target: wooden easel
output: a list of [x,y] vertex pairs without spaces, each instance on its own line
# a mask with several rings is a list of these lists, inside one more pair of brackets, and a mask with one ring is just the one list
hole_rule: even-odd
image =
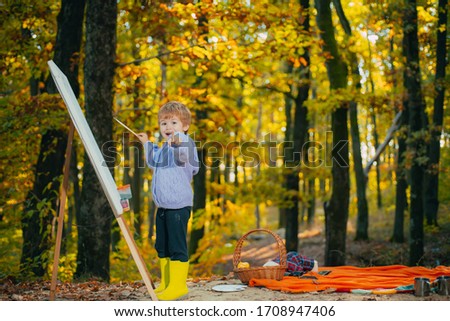
[[[59,198],[59,211],[57,220],[58,224],[55,249],[50,292],[50,299],[51,301],[55,300],[56,285],[62,238],[64,218],[64,211],[66,202],[68,185],[72,146],[74,133],[74,125],[71,120],[69,130],[68,141],[65,154],[65,161],[63,169],[63,182],[61,186]],[[152,300],[155,301],[159,301],[154,291],[154,285],[152,281],[148,270],[143,259],[138,250],[137,246],[129,228],[122,215],[115,215],[117,221],[136,264]]]

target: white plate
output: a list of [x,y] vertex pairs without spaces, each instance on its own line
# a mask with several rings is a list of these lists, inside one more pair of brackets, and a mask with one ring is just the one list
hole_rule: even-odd
[[225,284],[221,284],[223,285],[217,285],[212,287],[212,290],[220,292],[232,292],[243,291],[248,286],[244,285],[235,285],[229,284],[231,285]]

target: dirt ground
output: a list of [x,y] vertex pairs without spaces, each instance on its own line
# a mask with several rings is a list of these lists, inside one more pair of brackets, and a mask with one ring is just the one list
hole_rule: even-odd
[[[429,296],[423,297],[418,297],[411,293],[391,294],[380,295],[376,294],[366,294],[338,293],[330,291],[296,294],[274,291],[264,288],[247,287],[241,292],[218,292],[213,290],[214,285],[225,284],[243,284],[232,272],[233,254],[224,258],[226,263],[218,267],[219,274],[230,273],[221,280],[196,280],[189,282],[190,294],[185,300],[205,301],[203,300],[220,301],[246,300],[253,301],[383,301],[450,301],[450,296],[444,296],[433,293]],[[364,266],[399,264],[407,265],[407,250],[406,245],[394,244],[390,242],[371,241],[367,242],[358,242],[350,241],[347,248],[348,254],[347,265]],[[271,236],[265,233],[248,236],[249,244],[242,249],[241,254],[242,261],[248,261],[251,266],[261,266],[267,261],[277,256],[278,252],[278,247]],[[317,229],[310,229],[300,234],[302,254],[315,259],[321,264],[324,256],[324,239],[321,231]],[[426,260],[431,263],[442,262],[441,265],[449,265],[447,260],[450,258],[436,249],[443,249],[445,244],[450,244],[450,234],[443,234],[429,240],[427,247],[434,256],[427,256]],[[283,237],[283,231],[277,231],[277,234]]]
[[[450,296],[444,296],[433,293],[429,296],[423,297],[418,297],[411,293],[393,294],[363,294],[341,293],[329,291],[295,294],[269,290],[265,288],[245,287],[242,291],[234,292],[219,292],[213,289],[216,285],[243,285],[233,272],[233,255],[224,256],[224,263],[217,266],[214,274],[207,278],[188,278],[189,294],[180,300],[187,301],[450,301]],[[64,301],[106,301],[110,300],[123,301],[143,301],[151,299],[142,281],[127,283],[109,284],[93,280],[84,282],[59,283],[56,292],[56,299]],[[350,241],[348,245],[348,265],[363,266],[398,264],[407,265],[407,244],[400,245],[382,241],[356,242]],[[0,280],[0,301],[44,301],[49,300],[50,290],[50,281],[20,282],[11,278]],[[247,245],[242,248],[241,259],[248,262],[253,266],[261,266],[267,261],[277,256],[278,248],[271,235],[262,233],[262,235],[249,236]],[[440,234],[427,240],[427,253],[433,253],[424,258],[431,268],[435,262],[449,267],[449,258],[448,251],[450,234],[445,227]],[[301,254],[308,256],[317,260],[321,266],[323,261],[324,245],[323,236],[321,230],[311,229],[301,233]],[[152,276],[158,285],[157,278],[158,274],[152,272]],[[283,236],[283,231],[277,231],[278,235]]]
[[[393,294],[387,295],[339,293],[321,292],[294,294],[269,290],[265,288],[247,287],[242,291],[236,292],[218,292],[213,289],[216,285],[242,284],[237,278],[216,277],[205,280],[188,281],[189,294],[179,300],[184,301],[450,301],[450,296],[444,296],[433,293],[429,296],[423,297],[417,297],[413,294]],[[140,282],[113,284],[108,284],[94,281],[79,283],[68,283],[58,284],[56,294],[56,301],[147,301],[151,299],[144,284]],[[32,282],[15,284],[9,280],[3,280],[0,284],[0,301],[48,301],[50,294],[50,282]]]
[[278,291],[274,291],[263,288],[248,287],[244,290],[239,292],[217,292],[212,289],[215,285],[224,284],[242,284],[239,280],[234,279],[225,281],[214,281],[201,284],[189,284],[190,291],[188,296],[182,300],[195,301],[450,301],[450,296],[444,296],[433,293],[429,296],[423,297],[417,297],[413,294],[402,294],[380,295],[371,294],[369,295],[363,295],[347,293],[328,293],[320,292],[296,294],[286,293]]
[[[231,285],[242,284],[233,272],[233,253],[223,257],[223,263],[217,265],[212,275],[206,278],[194,278],[188,279],[189,294],[180,300],[187,301],[341,301],[450,301],[450,296],[444,296],[433,293],[429,296],[423,297],[418,297],[411,293],[407,294],[364,294],[338,293],[329,291],[295,294],[269,290],[265,288],[246,287],[240,292],[219,292],[212,289],[217,285]],[[106,301],[110,300],[125,301],[138,301],[151,299],[142,281],[111,284],[93,280],[84,282],[58,283],[56,294],[56,300],[83,301]],[[397,244],[382,240],[389,237],[385,235],[378,235],[372,240],[365,242],[355,242],[351,237],[351,226],[349,226],[350,232],[347,244],[347,265],[363,267],[397,264],[408,265],[408,243]],[[49,300],[50,290],[50,281],[21,282],[11,277],[0,280],[0,301],[44,301]],[[427,233],[423,266],[432,267],[439,265],[450,266],[450,224],[442,225],[434,232]],[[249,262],[251,266],[261,266],[278,255],[278,247],[272,236],[266,233],[249,235],[248,241],[241,251],[241,260]],[[322,267],[324,259],[324,232],[316,228],[309,228],[300,234],[300,240],[299,253],[315,259]],[[156,285],[159,272],[151,271]],[[274,231],[283,238],[283,230]]]
[[[214,286],[220,284],[242,284],[238,278],[233,275],[233,255],[229,255],[224,258],[224,263],[217,267],[217,275],[228,275],[221,280],[203,280],[189,283],[190,292],[187,300],[218,300],[222,301],[243,300],[294,301],[335,301],[339,300],[350,301],[450,301],[450,296],[444,296],[433,293],[429,296],[423,297],[418,297],[411,293],[381,295],[377,294],[362,294],[322,292],[295,294],[269,290],[265,288],[246,287],[244,291],[236,292],[217,292],[213,290]],[[379,240],[388,237],[378,235],[378,239],[365,242],[356,242],[349,237],[347,244],[347,265],[360,266],[376,266],[396,264],[408,265],[408,247],[407,243],[399,244]],[[249,262],[251,266],[261,266],[278,255],[278,247],[272,236],[266,233],[258,234],[254,233],[247,238],[248,244],[241,249],[241,260]],[[450,266],[450,225],[445,225],[436,233],[430,233],[426,241],[424,260],[424,265],[430,267],[441,265]],[[300,234],[300,253],[316,260],[322,265],[324,258],[324,252],[325,243],[323,233],[319,228],[309,228]],[[275,232],[283,238],[284,234],[283,229]],[[353,226],[349,226],[350,231]]]

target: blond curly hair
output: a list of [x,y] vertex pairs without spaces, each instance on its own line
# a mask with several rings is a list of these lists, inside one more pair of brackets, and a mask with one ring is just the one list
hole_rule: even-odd
[[166,103],[160,108],[160,109],[158,113],[158,120],[160,121],[171,117],[172,116],[177,116],[181,121],[184,126],[192,124],[191,123],[191,113],[187,106],[180,102],[176,101],[171,101]]

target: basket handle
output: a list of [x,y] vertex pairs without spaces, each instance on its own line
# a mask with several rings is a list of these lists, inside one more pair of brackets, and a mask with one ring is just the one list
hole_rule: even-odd
[[237,242],[233,257],[233,264],[234,268],[237,268],[241,258],[241,253],[243,244],[247,237],[251,234],[257,232],[266,232],[272,235],[275,240],[277,243],[279,256],[280,258],[280,266],[287,266],[286,255],[286,249],[284,244],[283,241],[280,236],[270,230],[261,228],[259,229],[255,229],[248,232],[241,237]]

